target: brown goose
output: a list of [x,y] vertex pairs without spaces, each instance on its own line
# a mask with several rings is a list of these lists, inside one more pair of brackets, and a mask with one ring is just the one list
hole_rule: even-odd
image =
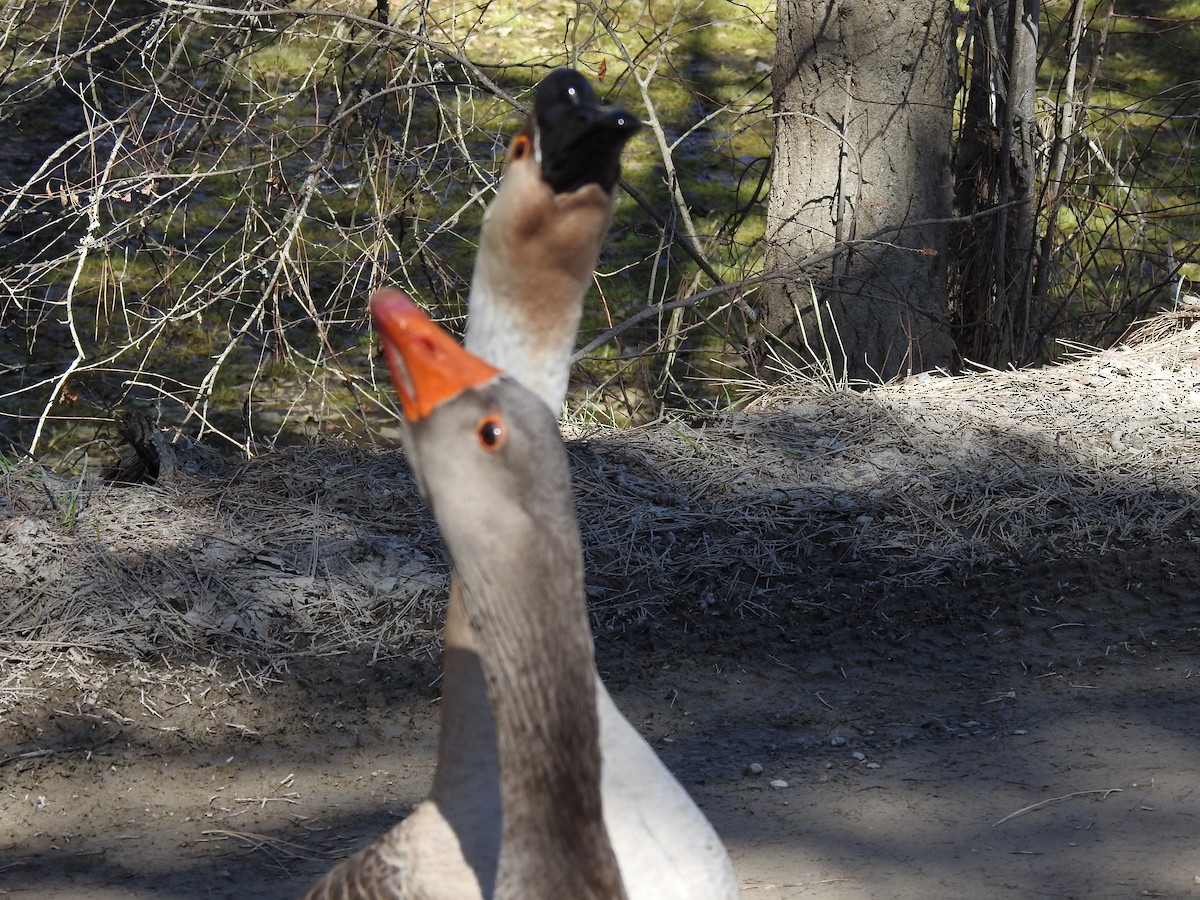
[[[486,213],[471,289],[465,348],[514,376],[556,412],[562,408],[583,302],[610,218],[621,149],[640,124],[631,113],[598,108],[588,81],[572,69],[557,69],[537,87],[534,115],[512,141],[499,191]],[[737,883],[726,851],[708,821],[647,744],[616,707],[597,676],[597,709],[600,720],[605,821],[632,900],[724,900],[738,896]],[[454,716],[444,712],[440,746],[455,746],[463,764],[479,774],[489,766],[480,736],[487,723],[486,702],[469,629],[463,628],[453,584],[445,634],[444,694],[456,697]],[[436,784],[450,794],[440,758]],[[485,856],[480,841],[472,846],[480,860]]]
[[[470,294],[466,348],[502,370],[513,369],[517,378],[556,411],[562,406],[583,300],[610,220],[621,149],[641,125],[637,117],[621,109],[601,109],[586,78],[571,69],[558,69],[549,74],[535,89],[534,112],[511,142],[498,192],[485,213]],[[460,841],[464,861],[476,877],[482,896],[489,896],[499,848],[499,793],[491,715],[474,637],[463,611],[456,577],[452,579],[444,638],[442,723],[432,797],[438,797]]]
[[[410,464],[433,511],[454,565],[461,609],[474,636],[495,726],[491,749],[499,775],[499,853],[492,897],[516,900],[575,898],[614,900],[626,897],[602,814],[593,648],[583,594],[583,566],[568,464],[554,417],[540,400],[514,380],[465,352],[398,291],[380,291],[371,302],[410,429],[406,441]],[[403,824],[325,877],[307,897],[410,898],[480,896],[467,867],[452,861],[457,836],[435,791]],[[440,753],[439,777],[470,780],[472,773]]]

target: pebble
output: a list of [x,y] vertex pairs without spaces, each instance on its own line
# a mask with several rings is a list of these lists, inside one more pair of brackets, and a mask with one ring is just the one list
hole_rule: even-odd
[[785,789],[789,787],[789,785],[787,781],[780,779],[775,779],[770,782],[770,786],[775,789]]
[[876,762],[869,762],[864,766],[868,769],[876,769],[880,768],[880,763]]
[[839,747],[843,746],[847,743],[847,739],[842,736],[833,736],[830,741],[831,746],[835,747]]
[[858,761],[865,761],[866,757],[865,753],[861,751],[856,751],[851,754],[853,758]]
[[761,775],[765,768],[759,763],[755,762],[746,766],[744,772],[746,775],[753,776]]

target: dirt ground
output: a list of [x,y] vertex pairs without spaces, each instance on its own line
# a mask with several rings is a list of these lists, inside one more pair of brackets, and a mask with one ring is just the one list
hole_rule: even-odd
[[[873,392],[775,400],[719,422],[671,422],[630,435],[593,435],[573,447],[596,617],[598,660],[615,698],[705,810],[729,846],[746,898],[1200,897],[1200,448],[1200,330],[1161,345],[1104,353],[1052,371],[912,382]],[[428,789],[435,750],[438,692],[435,636],[445,576],[433,532],[394,455],[322,446],[159,487],[80,486],[28,470],[8,472],[0,513],[0,892],[31,899],[294,897],[321,872],[404,816]]]

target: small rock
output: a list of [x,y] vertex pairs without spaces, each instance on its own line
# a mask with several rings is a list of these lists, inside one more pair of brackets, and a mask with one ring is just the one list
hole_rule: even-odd
[[775,779],[770,782],[770,786],[775,789],[786,789],[790,786],[787,781],[780,779]]
[[851,754],[853,758],[858,761],[865,761],[866,757],[865,753],[861,751],[856,751]]
[[847,739],[842,736],[835,736],[830,739],[831,746],[835,747],[839,747],[843,746],[847,743]]
[[864,766],[868,769],[876,769],[880,768],[880,763],[876,762],[869,762]]
[[744,773],[749,776],[757,776],[762,774],[764,770],[762,764],[756,762],[750,764],[745,768]]
[[1022,736],[1027,735],[1028,731],[1025,729],[1017,729],[1012,732],[1013,735]]

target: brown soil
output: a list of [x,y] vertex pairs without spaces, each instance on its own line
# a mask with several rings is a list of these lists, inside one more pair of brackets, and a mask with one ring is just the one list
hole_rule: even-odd
[[[1200,897],[1200,333],[1185,328],[1050,370],[916,381],[868,392],[775,396],[738,415],[589,437],[573,445],[602,669],[616,698],[708,814],[729,846],[747,898]],[[181,465],[175,484],[127,487],[60,479],[29,466],[8,471],[0,500],[0,892],[26,897],[286,897],[408,812],[428,787],[437,732],[437,625],[446,577],[435,534],[396,456],[325,443],[213,471]]]

